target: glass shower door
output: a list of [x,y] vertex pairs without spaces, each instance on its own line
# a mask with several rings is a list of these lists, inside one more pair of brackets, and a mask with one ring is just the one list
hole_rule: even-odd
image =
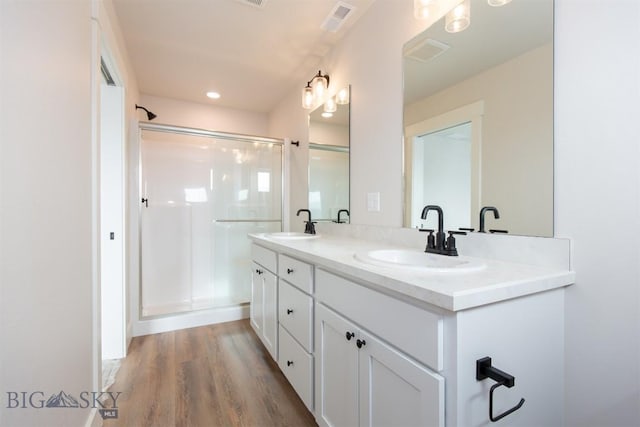
[[280,231],[282,210],[282,145],[228,135],[216,138],[143,130],[141,141],[141,191],[143,199],[141,222],[141,316],[155,316],[201,309],[243,304],[250,300],[251,285],[250,266],[250,243],[246,233]]

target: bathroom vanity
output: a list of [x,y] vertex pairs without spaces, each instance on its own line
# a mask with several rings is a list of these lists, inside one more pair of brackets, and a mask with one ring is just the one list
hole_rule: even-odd
[[[252,234],[253,278],[251,325],[320,426],[392,425],[455,426],[477,426],[491,424],[490,417],[504,425],[563,425],[563,407],[564,287],[574,282],[568,263],[568,241],[558,241],[555,250],[562,254],[561,261],[543,261],[530,264],[497,259],[482,237],[472,237],[480,243],[466,245],[466,253],[483,251],[495,257],[487,258],[462,256],[453,261],[438,257],[424,261],[420,245],[398,244],[389,239],[365,240],[351,236],[325,234],[315,238]],[[419,233],[413,230],[410,241],[421,242]]]

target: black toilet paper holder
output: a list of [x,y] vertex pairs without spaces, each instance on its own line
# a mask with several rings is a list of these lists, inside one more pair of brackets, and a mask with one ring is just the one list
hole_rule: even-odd
[[515,406],[496,416],[493,415],[493,394],[496,388],[503,386],[510,388],[514,386],[515,382],[515,377],[492,366],[492,361],[490,357],[484,357],[476,361],[476,380],[480,381],[490,377],[492,379],[497,382],[490,388],[489,413],[489,417],[492,422],[495,422],[507,416],[521,408],[525,401],[525,399],[521,398],[520,402]]

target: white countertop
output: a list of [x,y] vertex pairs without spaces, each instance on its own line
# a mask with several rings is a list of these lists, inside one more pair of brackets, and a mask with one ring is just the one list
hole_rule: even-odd
[[249,234],[252,240],[262,246],[360,281],[364,281],[386,290],[437,306],[450,311],[458,311],[570,285],[575,282],[575,275],[573,271],[558,268],[537,266],[482,258],[468,258],[483,262],[487,267],[479,271],[466,272],[462,271],[440,272],[420,271],[390,267],[379,267],[356,260],[353,254],[380,249],[391,249],[400,247],[371,241],[327,235],[315,239],[299,240],[287,240],[275,239],[265,234]]

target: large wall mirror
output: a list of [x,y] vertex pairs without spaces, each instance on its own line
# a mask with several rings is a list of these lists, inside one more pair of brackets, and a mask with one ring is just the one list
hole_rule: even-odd
[[309,114],[309,182],[308,205],[314,220],[321,221],[337,221],[339,211],[341,222],[349,222],[349,170],[350,116],[350,98],[349,87],[342,89],[342,96],[335,112],[330,113],[324,112],[324,105],[319,106]]
[[435,216],[425,221],[420,218],[422,208],[429,204],[440,205],[444,210],[445,229],[472,228],[478,231],[480,210],[484,205],[498,208],[500,218],[495,220],[491,213],[486,216],[486,229],[506,230],[511,234],[534,236],[553,236],[553,0],[515,0],[499,7],[490,6],[486,0],[470,0],[471,24],[463,32],[449,33],[445,31],[444,18],[403,46],[404,76],[404,159],[405,189],[404,226],[435,228]]

